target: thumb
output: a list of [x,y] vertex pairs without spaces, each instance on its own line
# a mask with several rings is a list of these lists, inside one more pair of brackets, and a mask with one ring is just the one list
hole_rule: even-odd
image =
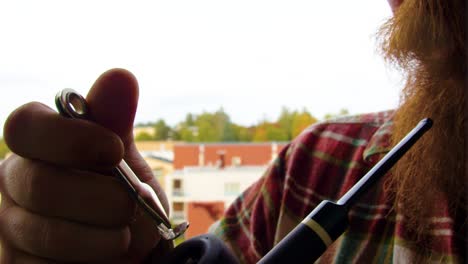
[[150,185],[156,191],[167,213],[168,209],[167,200],[161,188],[154,177],[150,168],[139,154],[133,139],[133,124],[138,102],[138,84],[136,79],[133,74],[126,70],[122,69],[112,69],[102,74],[96,81],[89,92],[86,99],[88,103],[90,117],[93,121],[114,132],[122,139],[125,149],[125,159],[136,174],[142,181]]
[[[96,81],[90,90],[86,98],[88,104],[89,116],[95,122],[117,134],[122,139],[125,149],[124,158],[140,180],[150,185],[155,191],[167,213],[168,211],[168,203],[165,195],[149,167],[140,155],[133,140],[133,124],[138,102],[138,84],[136,78],[129,71],[122,69],[112,69],[102,74]],[[129,258],[140,258],[147,255],[155,246],[159,240],[159,236],[154,228],[154,222],[144,214],[137,214],[135,220],[130,226],[130,231],[132,237],[129,250]]]
[[121,139],[124,145],[125,151],[124,158],[139,178],[144,182],[149,183],[154,180],[151,170],[140,155],[133,140],[133,124],[138,102],[138,95],[139,93],[137,81],[133,74],[126,70],[122,69],[112,69],[102,74],[95,82],[88,94],[86,100],[87,100],[90,119],[117,134]]
[[122,69],[112,69],[102,74],[96,81],[89,92],[86,99],[89,106],[89,113],[92,120],[117,134],[122,140],[126,148],[133,140],[133,124],[138,102],[138,84],[136,79],[133,74],[126,70]]
[[133,124],[138,102],[138,84],[136,79],[133,74],[126,70],[122,69],[111,69],[100,76],[93,85],[88,94],[86,100],[87,101],[90,118],[95,122],[117,134],[121,139],[124,145],[125,151],[124,158],[136,174],[142,181],[147,183],[154,180],[151,170],[140,155],[133,140]]

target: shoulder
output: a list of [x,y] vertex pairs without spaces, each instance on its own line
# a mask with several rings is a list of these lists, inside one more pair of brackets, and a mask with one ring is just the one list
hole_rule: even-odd
[[394,112],[390,110],[381,112],[361,114],[357,115],[339,117],[321,122],[316,123],[310,126],[301,133],[296,140],[301,140],[305,137],[324,133],[326,134],[334,131],[343,135],[353,137],[367,137],[359,133],[360,130],[364,130],[369,128],[374,130],[380,128],[385,125],[391,122]]
[[388,146],[387,137],[382,138],[378,135],[384,135],[388,136],[391,132],[392,125],[393,111],[380,112],[340,117],[313,124],[306,129],[289,144],[289,152],[306,148],[306,149],[328,153],[345,150],[356,150],[363,147],[365,148],[370,147],[374,148],[375,143],[383,148]]
[[[302,132],[297,138],[292,141],[285,152],[283,163],[285,171],[287,190],[296,193],[300,193],[302,197],[306,193],[314,194],[317,202],[324,199],[334,199],[339,197],[373,165],[365,158],[372,154],[369,150],[379,149],[383,151],[388,144],[388,140],[378,139],[380,134],[385,135],[392,117],[393,111],[375,113],[342,117],[313,124]],[[382,148],[376,148],[375,145],[382,146]],[[311,205],[315,205],[314,201]]]

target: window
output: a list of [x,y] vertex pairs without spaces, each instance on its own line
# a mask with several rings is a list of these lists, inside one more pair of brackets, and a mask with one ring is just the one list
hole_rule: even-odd
[[173,208],[172,212],[171,217],[173,220],[180,220],[185,218],[185,214],[184,209],[185,207],[183,202],[173,202],[172,206]]
[[235,157],[232,157],[231,162],[232,166],[240,166],[241,164],[241,157],[237,156],[233,156]]
[[182,202],[173,202],[173,210],[174,212],[179,211],[183,211],[184,209],[184,203]]
[[173,184],[173,188],[176,189],[180,189],[182,184],[182,181],[179,179],[174,179]]
[[179,196],[183,195],[182,182],[182,180],[180,179],[174,179],[173,182],[173,195],[175,196]]

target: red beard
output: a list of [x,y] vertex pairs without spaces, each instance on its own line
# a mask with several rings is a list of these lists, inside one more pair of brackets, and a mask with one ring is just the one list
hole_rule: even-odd
[[428,217],[438,204],[435,202],[445,198],[449,203],[449,209],[453,218],[461,219],[462,224],[466,224],[466,200],[465,188],[468,181],[466,150],[466,142],[467,120],[465,111],[466,91],[465,1],[453,0],[405,0],[396,12],[394,17],[384,25],[379,33],[384,55],[389,62],[397,65],[404,70],[407,80],[402,95],[402,103],[396,113],[394,124],[395,129],[392,139],[395,144],[424,117],[431,117],[434,121],[434,126],[396,165],[393,171],[393,175],[387,182],[389,189],[395,196],[395,209],[407,219],[408,227],[415,231],[416,239],[423,240],[429,228]]

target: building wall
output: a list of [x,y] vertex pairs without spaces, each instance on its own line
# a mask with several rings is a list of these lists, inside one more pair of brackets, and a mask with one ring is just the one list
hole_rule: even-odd
[[167,175],[173,172],[173,167],[172,163],[164,161],[163,161],[149,157],[144,157],[145,162],[146,162],[151,169],[153,173],[153,174],[156,178],[161,186],[163,186],[163,191],[165,185],[166,187]]
[[225,165],[229,166],[233,165],[233,161],[238,160],[241,166],[255,166],[268,164],[281,150],[287,143],[283,143],[270,142],[268,143],[217,143],[195,144],[187,144],[179,143],[174,145],[174,169],[178,170],[188,166],[217,166],[221,152],[224,154]]
[[141,133],[146,133],[152,135],[156,134],[155,133],[155,127],[153,126],[145,126],[141,127],[134,127],[133,130],[133,135],[136,136]]
[[159,151],[161,150],[172,151],[174,147],[174,144],[180,143],[181,142],[173,141],[136,141],[135,143],[137,148],[140,152],[149,151]]
[[181,144],[181,145],[178,144],[174,146],[174,169],[182,169],[187,166],[198,166],[199,164],[199,146],[197,145],[185,145]]
[[[153,170],[163,171],[165,176],[157,178],[166,193],[169,202],[171,222],[177,223],[188,221],[190,226],[185,235],[186,239],[205,233],[212,224],[221,217],[227,207],[247,188],[260,178],[268,166],[286,144],[273,142],[265,143],[207,143],[201,144],[176,142],[172,145],[167,142],[151,142],[139,141],[136,146],[143,155],[148,154],[145,159]],[[157,160],[152,160],[151,156],[164,154],[168,151],[173,151],[173,163],[164,164]],[[222,159],[224,166],[219,166]]]
[[233,165],[232,164],[233,157],[239,157],[241,161],[241,166],[258,165],[263,165],[268,163],[271,159],[271,145],[251,145],[241,144],[237,145],[236,144],[232,145],[209,145],[205,146],[205,164],[210,165],[216,165],[219,158],[219,152],[224,152],[226,165],[227,166]]
[[[167,194],[173,201],[184,202],[195,201],[199,202],[204,201],[224,201],[228,206],[241,192],[247,188],[262,176],[268,166],[245,166],[243,167],[228,167],[221,169],[206,167],[196,168],[198,167],[187,168],[181,171],[176,171],[168,176],[168,181],[172,184],[166,185]],[[179,189],[174,189],[176,180],[181,183]],[[237,184],[237,188],[232,188],[233,184]]]
[[215,221],[221,217],[225,209],[224,206],[224,202],[220,201],[213,201],[211,202],[191,202],[187,203],[187,213],[190,225],[185,234],[185,238],[188,239],[198,235],[207,233],[208,229]]
[[[167,175],[174,171],[173,162],[169,159],[173,159],[173,147],[176,142],[172,141],[135,141],[136,147],[142,156],[145,161],[152,170],[154,175],[157,179],[159,183],[162,187],[166,186]],[[159,153],[160,155],[165,157],[169,156],[170,158],[165,160],[159,159],[154,157],[149,154],[154,153],[157,157]]]
[[[266,166],[246,166],[234,167],[230,166],[223,169],[212,167],[186,167],[185,169],[176,171],[168,175],[165,188],[168,199],[170,202],[171,220],[177,223],[184,221],[189,221],[191,230],[185,238],[206,233],[208,227],[221,217],[222,213],[218,214],[211,214],[211,218],[207,217],[205,212],[200,212],[201,216],[197,216],[195,212],[197,212],[193,205],[196,204],[201,205],[214,203],[223,205],[223,211],[247,188],[252,184],[259,179],[266,169]],[[216,208],[222,208],[218,204]]]

